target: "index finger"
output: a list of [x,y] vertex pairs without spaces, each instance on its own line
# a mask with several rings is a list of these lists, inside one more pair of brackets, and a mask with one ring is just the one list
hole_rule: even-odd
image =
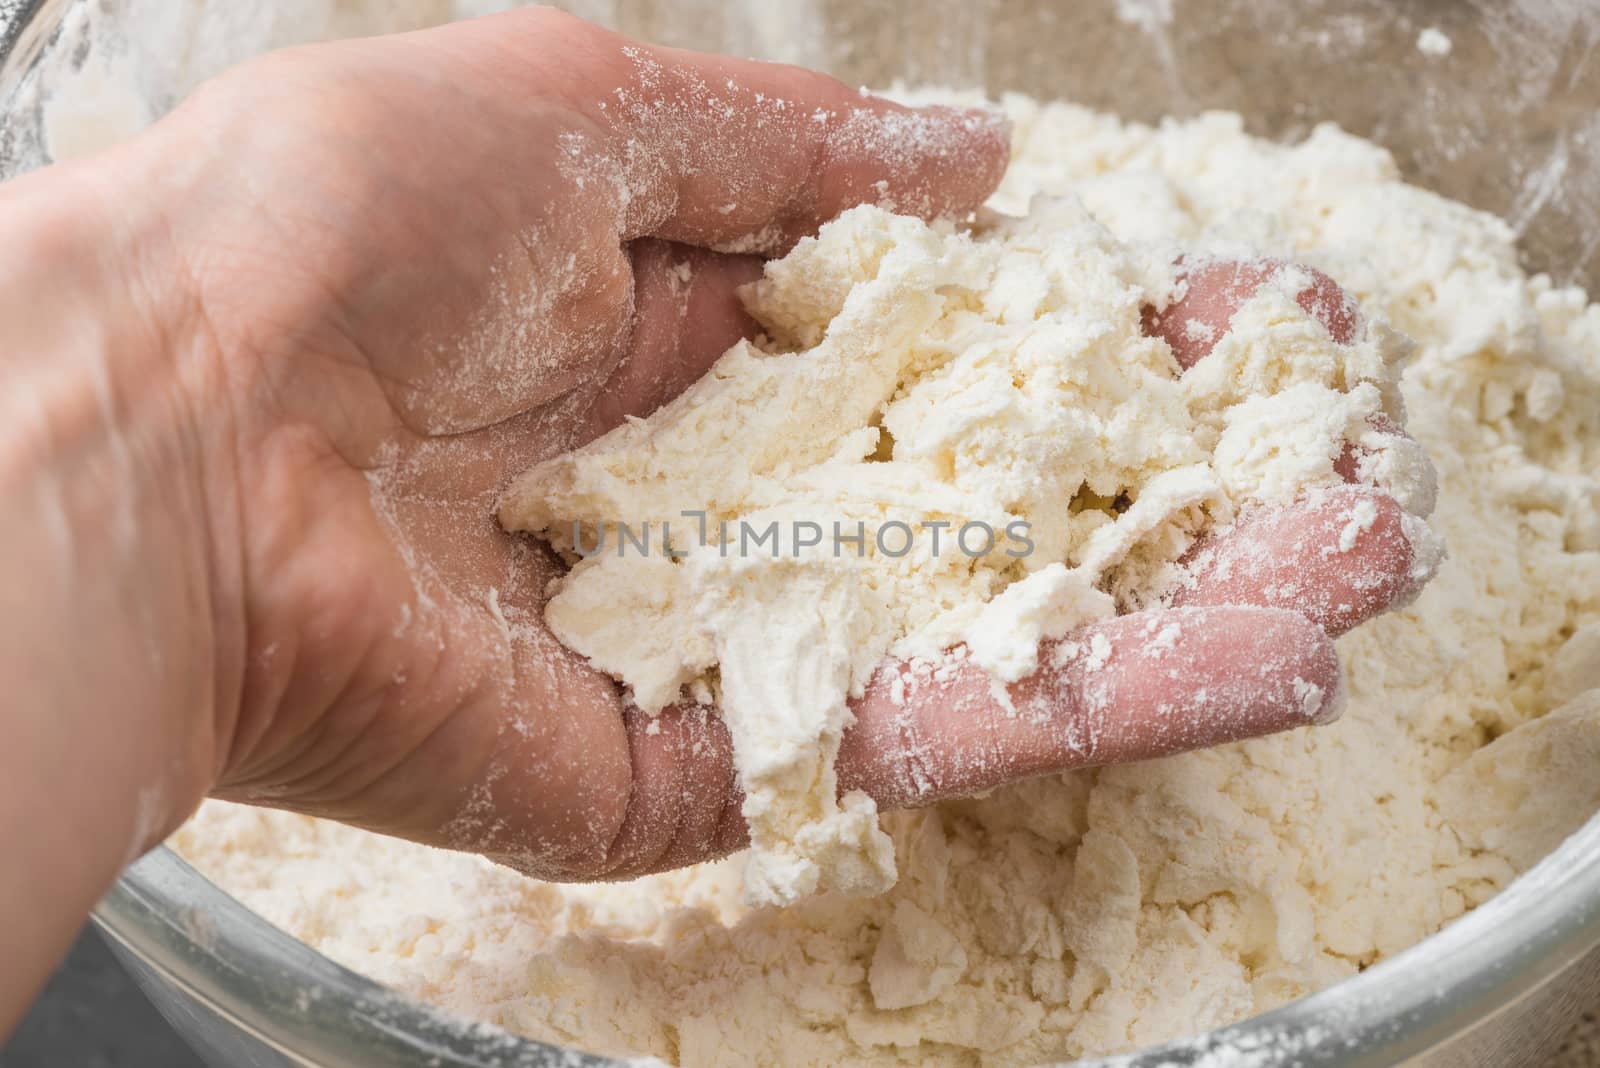
[[[557,87],[569,106],[591,119],[600,138],[594,159],[577,161],[592,167],[602,156],[621,166],[613,187],[625,241],[646,235],[733,252],[776,253],[850,207],[869,202],[925,218],[964,214],[978,208],[999,183],[1009,157],[1009,126],[1001,116],[982,110],[907,107],[850,88],[831,77],[799,68],[635,43],[566,15],[519,12],[480,22],[549,49],[552,35],[560,39],[560,52],[572,56],[572,74]],[[597,97],[595,85],[613,87]]]

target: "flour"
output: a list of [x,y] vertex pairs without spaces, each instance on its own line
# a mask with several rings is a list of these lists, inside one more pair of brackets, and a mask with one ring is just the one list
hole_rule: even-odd
[[1453,42],[1450,37],[1435,27],[1426,27],[1419,33],[1416,44],[1417,50],[1428,57],[1441,58],[1449,55],[1453,49]]
[[[209,803],[173,844],[244,904],[337,960],[413,996],[550,1041],[692,1065],[1023,1065],[1127,1049],[1224,1024],[1324,987],[1417,941],[1491,896],[1594,811],[1600,706],[1600,314],[1582,294],[1521,273],[1506,224],[1400,183],[1387,154],[1329,128],[1290,148],[1249,139],[1230,115],[1147,129],[1073,107],[1007,99],[1016,127],[1015,162],[992,208],[1020,216],[1038,194],[1082,204],[1123,250],[1144,243],[1266,253],[1323,268],[1355,295],[1369,331],[1385,320],[1418,345],[1398,385],[1364,376],[1439,466],[1434,524],[1452,552],[1417,603],[1341,639],[1351,698],[1340,723],[1165,760],[1029,782],[982,798],[882,817],[899,880],[879,897],[811,896],[784,910],[743,905],[745,857],[618,886],[560,887],[524,879],[490,864],[291,815]],[[1267,380],[1289,336],[1218,352],[1182,379],[1181,407],[1217,437],[1193,463],[1160,473],[1181,509],[1130,509],[1028,575],[1061,575],[1071,549],[1150,586],[1157,579],[1131,565],[1154,544],[1134,531],[1178,530],[1202,501],[1268,499],[1322,473],[1322,447],[1352,435],[1420,515],[1432,493],[1415,462],[1356,428],[1373,397],[1345,382],[1276,381],[1272,408],[1229,415]],[[51,113],[62,144],[86,148],[116,131],[93,130],[98,104],[120,96],[121,122],[132,130],[180,88],[145,93],[134,62],[94,76]],[[993,597],[1020,629],[985,655],[1001,670],[1023,670],[1011,656],[1062,622],[1018,580]],[[261,40],[219,33],[214,23],[207,52],[180,41],[149,68],[182,67],[177,84],[199,78]],[[717,657],[715,634],[701,650],[659,649],[653,675],[633,656],[636,693],[674,694],[691,664]],[[352,29],[358,6],[327,1],[269,32],[304,39]],[[1302,400],[1316,415],[1306,439],[1265,447],[1241,426],[1292,419]],[[151,32],[212,18],[219,5],[149,3]],[[1244,333],[1256,337],[1279,310],[1289,325],[1308,322],[1268,293]],[[781,312],[796,352],[823,343],[811,317]],[[420,25],[449,6],[411,3],[383,7]],[[1227,377],[1246,371],[1264,376],[1232,396]],[[956,241],[955,235],[918,231],[917,240]]]

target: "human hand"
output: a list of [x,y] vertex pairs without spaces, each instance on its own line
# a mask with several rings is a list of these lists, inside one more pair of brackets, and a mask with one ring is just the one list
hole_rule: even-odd
[[526,11],[413,35],[293,50],[250,63],[207,86],[117,163],[87,172],[111,205],[135,170],[167,195],[158,260],[182,287],[206,501],[223,705],[217,708],[210,793],[288,807],[430,842],[483,851],[552,877],[619,874],[611,846],[636,819],[637,778],[619,689],[557,643],[542,626],[543,593],[557,566],[539,547],[507,537],[494,522],[496,494],[513,473],[656,407],[694,380],[749,327],[733,290],[760,274],[760,254],[781,251],[845,208],[870,199],[927,217],[975,209],[997,184],[1007,156],[1005,128],[986,114],[900,108],[805,71],[637,46],[552,11]]
[[[554,558],[496,528],[493,503],[507,477],[669,400],[748,328],[732,291],[759,272],[759,259],[710,249],[776,252],[850,204],[876,199],[923,216],[976,208],[998,180],[1005,160],[1003,129],[974,115],[900,110],[805,72],[636,46],[551,12],[525,12],[405,37],[309,48],[262,59],[220,79],[135,146],[77,177],[112,206],[132,170],[168,197],[153,237],[163,285],[183,294],[154,301],[184,348],[182,383],[204,515],[210,673],[217,681],[203,784],[218,796],[294,809],[453,848],[477,850],[545,878],[615,878],[692,862],[736,848],[744,835],[726,731],[706,708],[676,708],[648,724],[610,681],[557,643],[540,621]],[[1346,496],[1240,528],[1229,545],[1267,564],[1255,577],[1201,573],[1180,606],[1100,624],[1066,640],[1108,657],[1092,678],[1067,654],[1012,688],[1023,717],[1003,716],[974,671],[932,681],[890,664],[860,703],[840,755],[840,781],[894,807],[987,788],[1031,774],[1173,752],[1321,720],[1338,710],[1340,669],[1323,627],[1352,626],[1413,589],[1415,555],[1392,500],[1355,487]],[[1355,498],[1372,500],[1378,516],[1338,558],[1326,557]],[[1310,581],[1286,607],[1276,569]],[[198,790],[153,829],[168,830]]]

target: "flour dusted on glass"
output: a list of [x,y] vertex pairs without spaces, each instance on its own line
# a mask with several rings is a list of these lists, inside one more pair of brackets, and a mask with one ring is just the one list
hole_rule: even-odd
[[516,0],[400,0],[379,4],[356,0],[276,0],[270,4],[204,2],[200,0],[102,0],[74,5],[65,15],[64,34],[91,47],[89,62],[80,65],[76,49],[56,47],[48,60],[60,66],[47,79],[50,95],[44,110],[44,146],[49,158],[59,161],[89,152],[139,131],[206,79],[241,61],[271,49],[338,38],[418,29],[456,19],[483,15],[519,6]]
[[[1340,723],[1136,766],[1080,772],[884,819],[900,878],[879,898],[814,897],[785,910],[745,908],[739,859],[620,886],[560,887],[528,881],[492,865],[294,816],[212,804],[176,837],[178,848],[244,902],[326,953],[403,991],[546,1040],[690,1065],[839,1064],[1026,1065],[1126,1049],[1227,1023],[1326,986],[1417,941],[1491,896],[1594,810],[1600,708],[1600,313],[1579,293],[1521,273],[1506,224],[1402,183],[1382,150],[1329,128],[1290,148],[1248,138],[1235,118],[1218,114],[1153,130],[1080,109],[1010,97],[1017,156],[994,207],[1017,214],[1035,194],[1075,195],[1119,241],[1233,242],[1318,265],[1418,345],[1401,384],[1410,428],[1439,464],[1435,524],[1452,553],[1416,604],[1342,638],[1351,701]],[[1241,444],[1219,468],[1245,492],[1274,493]]]
[[1426,56],[1434,58],[1441,58],[1449,55],[1453,49],[1453,42],[1451,38],[1436,27],[1427,27],[1420,31],[1416,43],[1417,50]]

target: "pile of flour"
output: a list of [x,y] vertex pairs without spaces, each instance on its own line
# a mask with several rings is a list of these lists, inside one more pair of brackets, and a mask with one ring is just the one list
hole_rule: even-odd
[[[1370,324],[1386,319],[1418,344],[1401,384],[1411,429],[1439,464],[1438,528],[1452,553],[1419,601],[1340,640],[1352,699],[1339,723],[1146,764],[1075,773],[883,819],[899,880],[880,897],[814,896],[782,910],[741,904],[742,858],[616,887],[561,887],[531,882],[491,865],[293,816],[211,804],[174,840],[183,854],[250,906],[338,960],[409,993],[546,1040],[700,1066],[763,1063],[1026,1065],[1134,1047],[1239,1019],[1326,986],[1421,939],[1493,894],[1600,807],[1600,327],[1583,294],[1523,275],[1504,223],[1402,183],[1382,149],[1327,127],[1292,148],[1249,138],[1227,114],[1146,129],[1078,108],[1011,97],[1004,104],[1016,122],[1015,161],[993,207],[1021,214],[1036,195],[1076,199],[1119,243],[1238,244],[1319,265],[1352,292]],[[890,235],[907,224],[867,211],[846,220],[810,254],[843,235]],[[955,237],[923,227],[914,240],[948,242]],[[1060,217],[1087,227],[1069,200]]]
[[[1401,383],[1410,427],[1439,465],[1438,507],[1431,521],[1452,553],[1417,604],[1341,639],[1352,700],[1340,723],[1141,765],[1075,773],[882,820],[899,880],[878,897],[811,896],[783,909],[743,905],[743,858],[618,886],[562,887],[534,882],[483,862],[290,815],[211,803],[173,839],[184,856],[253,909],[335,959],[407,993],[538,1038],[606,1051],[650,1054],[682,1065],[841,1064],[1023,1065],[1129,1048],[1239,1019],[1328,985],[1422,938],[1492,895],[1600,806],[1600,314],[1582,294],[1521,273],[1506,224],[1403,184],[1382,149],[1327,128],[1293,148],[1251,139],[1224,114],[1150,130],[1073,107],[1008,98],[1016,125],[1015,161],[992,207],[1023,216],[1037,194],[1056,199],[1050,217],[1092,233],[1073,200],[1110,234],[1073,245],[1128,260],[1106,274],[1155,285],[1126,251],[1141,246],[1248,248],[1321,266],[1357,298],[1368,324],[1386,321],[1418,343]],[[47,123],[56,154],[71,154],[138,127],[182,89],[248,49],[355,29],[419,25],[468,10],[458,4],[300,0],[297,18],[236,36],[211,18],[222,5],[125,0],[107,6],[149,16],[147,40],[67,81]],[[906,224],[866,211],[834,234],[890,232]],[[291,5],[227,5],[232,18],[268,19]],[[181,58],[176,81],[151,89],[147,72],[170,69]],[[798,317],[787,345],[815,348]],[[956,242],[955,234],[919,230],[914,241]]]

